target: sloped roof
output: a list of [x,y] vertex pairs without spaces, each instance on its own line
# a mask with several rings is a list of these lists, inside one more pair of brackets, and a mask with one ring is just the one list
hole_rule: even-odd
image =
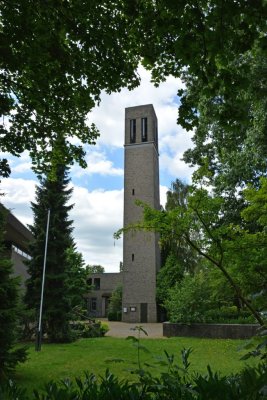
[[6,224],[5,228],[4,237],[5,241],[14,244],[14,245],[27,253],[28,249],[28,242],[32,240],[33,240],[33,236],[29,229],[24,225],[5,207],[1,204],[0,203],[0,207],[6,211],[7,212],[6,219]]

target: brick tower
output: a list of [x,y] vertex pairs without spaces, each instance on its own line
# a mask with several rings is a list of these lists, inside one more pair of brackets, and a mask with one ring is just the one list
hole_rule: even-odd
[[[153,106],[152,104],[126,108],[125,113],[125,154],[124,177],[124,226],[142,219],[142,209],[135,204],[136,199],[142,200],[158,210],[160,206],[159,197],[159,173],[158,150],[157,118]],[[127,322],[157,322],[156,291],[156,274],[160,265],[160,255],[157,234],[148,232],[124,233],[123,250],[123,280],[122,321]]]

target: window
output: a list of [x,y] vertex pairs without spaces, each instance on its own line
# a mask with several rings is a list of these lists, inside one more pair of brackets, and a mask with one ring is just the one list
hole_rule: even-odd
[[130,122],[130,143],[135,143],[136,141],[136,121],[135,119],[131,119]]
[[97,309],[97,299],[95,298],[91,298],[90,309],[90,311],[96,311]]
[[12,244],[11,246],[13,251],[25,258],[29,259],[30,261],[32,257],[19,248]]
[[132,254],[132,261],[134,261],[134,254]]
[[153,126],[154,130],[154,141],[157,147],[158,141],[158,129],[157,124],[158,123],[154,122],[154,128]]
[[132,189],[132,194],[134,197],[135,193],[135,189]]
[[141,132],[142,142],[146,142],[148,138],[147,137],[147,118],[142,118],[141,121]]
[[94,278],[94,289],[96,290],[100,290],[100,278]]

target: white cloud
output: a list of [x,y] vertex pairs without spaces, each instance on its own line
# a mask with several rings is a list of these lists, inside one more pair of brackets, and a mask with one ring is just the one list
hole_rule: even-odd
[[160,185],[160,203],[164,208],[167,200],[167,198],[166,194],[169,189],[168,187]]
[[16,166],[12,168],[12,172],[15,173],[23,173],[31,171],[32,164],[30,163],[32,162],[22,162],[24,163],[20,163],[16,165]]
[[[177,90],[183,86],[180,80],[172,77],[168,77],[165,82],[161,83],[157,89],[150,81],[152,75],[141,66],[139,72],[141,79],[141,85],[133,91],[129,91],[124,89],[119,93],[108,95],[103,92],[100,106],[94,109],[89,118],[90,122],[95,122],[100,130],[101,135],[97,143],[97,149],[102,149],[102,146],[117,147],[123,148],[124,138],[124,113],[126,107],[144,104],[153,104],[158,118],[159,132],[160,167],[170,175],[171,179],[180,178],[190,181],[192,171],[181,159],[184,151],[192,146],[192,133],[187,132],[177,125],[178,112],[177,95]],[[97,165],[90,168],[97,169]]]
[[95,151],[90,151],[86,157],[87,167],[86,169],[82,169],[75,165],[72,170],[72,174],[77,177],[80,177],[86,175],[99,174],[105,176],[109,175],[110,176],[123,176],[124,171],[120,168],[115,168],[112,161],[107,159],[105,152]]
[[178,153],[174,155],[176,156],[171,156],[166,153],[164,153],[163,155],[162,153],[160,160],[160,164],[162,171],[166,171],[173,179],[171,180],[175,180],[176,178],[180,179],[189,183],[191,182],[191,177],[193,170],[189,165],[185,164],[185,162],[181,160],[183,153]]
[[74,186],[74,190],[72,200],[75,206],[70,214],[74,221],[74,235],[79,249],[83,254],[88,264],[102,264],[107,272],[119,271],[119,262],[122,261],[122,240],[114,242],[113,233],[123,226],[123,190],[95,190],[91,192],[82,187]]
[[[73,185],[73,194],[70,203],[75,205],[70,213],[70,217],[73,221],[74,232],[73,233],[77,248],[84,256],[86,263],[91,264],[99,264],[104,266],[107,272],[117,272],[119,269],[119,262],[123,260],[122,247],[122,239],[115,241],[112,234],[123,226],[123,189],[119,190],[95,190],[90,192],[85,188]],[[3,198],[3,202],[20,221],[25,224],[31,224],[33,220],[32,212],[30,206],[30,202],[35,200],[35,188],[36,182],[31,180],[17,179],[9,178],[2,181],[2,189],[6,194]],[[164,186],[160,186],[161,205],[165,205],[166,201],[166,192],[168,188]]]
[[127,89],[122,89],[120,93],[114,93],[110,95],[102,93],[100,106],[95,108],[89,115],[89,121],[96,124],[100,131],[101,135],[98,141],[98,145],[105,145],[118,147],[122,147],[124,142],[124,111],[126,107],[144,104],[153,104],[159,120],[159,135],[161,135],[161,128],[173,129],[176,125],[177,113],[177,104],[174,100],[177,95],[177,90],[183,86],[180,80],[172,77],[168,77],[165,82],[161,83],[157,89],[150,81],[152,75],[142,67],[139,67],[139,73],[141,77],[141,85],[137,88],[131,91]]
[[32,223],[32,215],[30,202],[34,201],[35,193],[35,189],[36,181],[32,180],[7,178],[9,179],[2,179],[1,184],[1,190],[4,194],[1,200],[4,205],[11,210],[11,211],[23,224],[27,225]]
[[[82,253],[87,263],[92,264],[100,264],[104,266],[107,272],[115,271],[119,271],[119,262],[122,261],[122,240],[116,241],[114,246],[113,233],[123,226],[123,189],[110,191],[108,190],[97,190],[90,192],[86,189],[78,186],[74,186],[73,195],[70,201],[75,206],[70,213],[70,218],[73,219],[74,235],[78,250]],[[8,178],[1,181],[1,189],[5,194],[1,200],[6,207],[25,225],[32,223],[33,219],[30,202],[35,200],[35,188],[36,182],[32,180],[18,179]]]
[[160,148],[160,152],[168,152],[171,154],[175,154],[178,152],[182,153],[190,147],[192,146],[192,139],[193,133],[191,132],[187,132],[180,127],[176,125],[176,130],[172,132],[168,131],[160,140],[159,143]]
[[13,156],[12,156],[8,153],[4,152],[0,152],[0,158],[6,158],[11,168],[11,172],[14,173],[25,174],[23,173],[31,172],[31,166],[32,168],[31,159],[28,151],[24,151],[19,157]]
[[[97,146],[85,146],[88,153],[86,157],[88,167],[84,171],[76,164],[72,169],[72,174],[77,177],[83,177],[94,174],[98,174],[102,176],[123,176],[123,170],[115,166],[112,159],[112,155],[107,158],[105,151],[105,147],[114,148],[120,148],[123,152],[124,136],[124,111],[126,107],[143,104],[153,104],[158,117],[159,129],[159,140],[160,160],[162,171],[170,175],[170,179],[181,178],[190,181],[192,170],[181,160],[183,152],[192,146],[191,138],[193,134],[187,132],[177,125],[178,110],[177,97],[177,90],[183,86],[180,80],[170,76],[156,88],[150,81],[152,75],[141,66],[139,72],[141,79],[141,85],[134,90],[130,91],[124,88],[120,92],[109,95],[102,91],[102,100],[99,107],[96,107],[89,115],[89,122],[95,122],[100,130],[101,135],[97,142]],[[22,155],[20,159],[12,159],[12,171],[21,174],[28,171],[30,167],[30,160],[27,152]],[[178,176],[177,173],[182,174]]]

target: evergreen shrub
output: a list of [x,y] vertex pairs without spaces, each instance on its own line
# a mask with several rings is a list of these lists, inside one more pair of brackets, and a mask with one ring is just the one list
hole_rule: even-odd
[[107,324],[103,324],[99,321],[95,322],[82,321],[78,321],[72,324],[72,330],[75,335],[79,338],[87,338],[98,337],[102,337],[107,333],[109,329]]
[[109,311],[107,316],[109,321],[121,321],[122,319],[122,312],[120,311]]
[[205,322],[209,323],[238,324],[245,324],[256,323],[255,319],[251,314],[249,311],[243,310],[238,310],[236,306],[226,307],[227,306],[216,309],[213,309],[205,311]]
[[121,321],[122,317],[122,285],[119,285],[112,293],[110,300],[110,303],[109,303],[107,316],[109,321]]

